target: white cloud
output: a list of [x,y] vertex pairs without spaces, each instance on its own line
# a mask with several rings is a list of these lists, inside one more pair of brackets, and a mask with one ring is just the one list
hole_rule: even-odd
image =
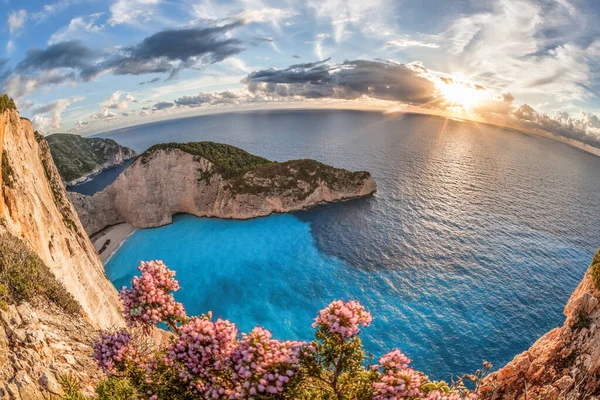
[[82,96],[71,99],[59,99],[45,105],[39,106],[33,110],[33,114],[32,123],[36,129],[45,134],[55,131],[61,128],[62,124],[62,113],[73,103],[83,100]]
[[529,0],[503,0],[494,3],[494,11],[466,16],[455,19],[442,37],[450,38],[446,46],[454,55],[450,62],[450,72],[461,72],[472,80],[482,82],[487,86],[509,91],[520,96],[545,96],[549,93],[561,101],[584,100],[591,94],[587,88],[594,78],[590,66],[597,61],[593,59],[593,45],[587,47],[575,44],[578,37],[587,34],[578,27],[583,24],[584,16],[567,2],[540,3]]
[[101,103],[101,107],[105,109],[113,109],[124,110],[128,109],[129,104],[136,99],[131,95],[127,94],[123,97],[123,91],[119,90],[115,92]]
[[314,52],[317,57],[321,60],[324,60],[323,49],[323,48],[322,44],[324,39],[330,38],[330,35],[326,33],[321,33],[316,35],[315,40],[315,47]]
[[393,23],[388,19],[393,18],[395,11],[395,2],[387,0],[371,0],[367,1],[347,0],[309,0],[308,6],[314,10],[318,19],[326,21],[330,23],[332,28],[333,38],[336,42],[341,42],[348,39],[352,34],[352,28],[357,29],[369,36],[384,37],[393,34],[395,28]]
[[111,16],[108,22],[109,25],[113,26],[121,24],[131,24],[135,25],[144,22],[150,21],[155,14],[157,5],[160,4],[161,0],[116,0],[110,7]]
[[71,40],[76,37],[80,38],[81,34],[85,32],[97,32],[102,30],[105,28],[105,24],[96,25],[96,22],[104,13],[94,13],[87,17],[79,17],[72,19],[68,25],[61,28],[50,37],[47,44],[53,44],[67,40]]
[[15,48],[15,45],[13,40],[9,40],[6,45],[6,52],[10,55]]
[[10,34],[13,35],[17,33],[23,26],[27,18],[27,11],[23,9],[16,11],[10,13],[8,19],[8,25]]
[[405,39],[399,39],[395,40],[387,41],[386,45],[400,47],[420,47],[435,48],[439,48],[440,46],[438,44],[429,42],[423,42],[415,40]]

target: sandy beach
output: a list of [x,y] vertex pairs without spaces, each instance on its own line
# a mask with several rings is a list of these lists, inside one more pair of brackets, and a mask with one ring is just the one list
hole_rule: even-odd
[[125,239],[135,231],[135,228],[131,225],[127,223],[122,223],[116,225],[110,226],[95,234],[90,238],[96,250],[100,256],[102,263],[105,264]]

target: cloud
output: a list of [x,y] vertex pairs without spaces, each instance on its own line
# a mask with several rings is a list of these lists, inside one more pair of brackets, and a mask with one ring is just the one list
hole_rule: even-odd
[[381,61],[369,61],[361,60],[347,61],[338,65],[331,65],[327,64],[328,59],[321,62],[297,64],[283,70],[273,69],[258,71],[249,74],[243,81],[252,93],[261,92],[284,97],[354,99],[364,96],[380,99],[406,102],[416,104],[422,104],[432,100],[436,93],[435,84],[423,76],[419,70],[410,65]]
[[107,23],[112,26],[123,24],[138,24],[141,22],[149,22],[155,14],[157,5],[161,3],[161,0],[116,0],[110,7],[111,16]]
[[120,90],[115,92],[101,103],[101,107],[108,109],[126,110],[131,102],[132,102],[136,99],[132,95],[128,94],[123,96],[124,93]]
[[147,81],[141,82],[139,83],[140,85],[149,84],[155,83],[161,80],[161,78],[157,77],[152,79],[151,79]]
[[453,20],[448,29],[440,36],[447,39],[446,47],[453,55],[453,68],[473,80],[481,82],[491,87],[501,88],[517,95],[545,95],[551,92],[554,97],[563,101],[582,100],[594,96],[590,90],[594,77],[593,69],[600,59],[594,55],[593,45],[590,41],[590,27],[596,26],[594,16],[587,16],[575,9],[567,1],[535,2],[530,0],[494,1],[491,11],[462,16]]
[[23,9],[11,12],[8,18],[8,22],[9,31],[11,36],[16,34],[23,26],[27,18],[27,11]]
[[153,109],[158,111],[170,108],[174,106],[174,103],[170,102],[159,102],[155,104],[154,103]]
[[512,112],[511,117],[518,122],[521,126],[531,129],[540,129],[556,135],[576,140],[593,146],[600,147],[600,119],[596,116],[585,112],[580,113],[579,118],[571,117],[566,111],[557,111],[552,117],[545,113],[540,113],[528,104],[523,104]]
[[65,68],[77,70],[84,70],[90,67],[90,61],[95,59],[98,55],[94,51],[78,41],[68,41],[50,45],[45,49],[33,49],[28,51],[25,57],[17,66],[16,70],[29,72],[53,70],[54,69]]
[[402,47],[418,47],[435,48],[439,48],[440,46],[438,44],[429,42],[423,42],[415,40],[405,39],[399,39],[395,40],[389,41],[385,44],[389,46]]
[[6,77],[2,83],[2,88],[1,92],[7,93],[12,97],[18,100],[35,92],[44,88],[49,88],[53,86],[66,83],[75,79],[75,75],[71,73],[62,73],[56,70],[51,70],[49,71],[44,71],[34,77],[19,74]]
[[116,75],[139,75],[149,73],[167,73],[171,79],[184,69],[200,69],[207,65],[222,61],[244,50],[240,40],[228,37],[227,33],[242,25],[240,21],[224,25],[201,28],[176,29],[162,31],[150,36],[133,46],[100,51],[91,49],[79,41],[75,40],[51,44],[44,49],[31,49],[13,71],[13,75],[5,80],[4,86],[13,97],[20,97],[29,94],[47,84],[53,85],[68,82],[89,81],[104,73],[112,73]]
[[241,43],[238,39],[223,37],[226,33],[240,26],[239,22],[220,26],[216,26],[205,28],[196,28],[165,30],[148,37],[136,45],[122,49],[104,60],[81,69],[81,75],[84,80],[90,80],[102,73],[109,72],[118,75],[139,75],[149,73],[169,73],[170,78],[175,77],[180,70],[191,68],[198,68],[221,61],[242,51]]
[[277,8],[267,7],[263,7],[261,8],[249,9],[245,10],[238,14],[232,18],[242,21],[244,24],[270,22],[273,22],[293,17],[296,14],[290,10],[285,10]]
[[62,122],[62,113],[73,103],[83,100],[80,96],[79,98],[69,99],[59,99],[47,104],[38,107],[33,110],[33,114],[32,123],[37,130],[45,134],[60,129]]
[[108,108],[105,108],[101,110],[93,114],[92,114],[90,118],[96,120],[100,120],[113,119],[117,117],[117,114],[109,110]]
[[330,35],[326,33],[320,33],[315,36],[315,48],[314,52],[317,57],[321,60],[324,60],[322,44],[325,39],[330,38]]
[[73,37],[79,37],[86,32],[97,32],[102,30],[105,28],[105,24],[96,25],[96,22],[104,13],[96,13],[86,17],[79,17],[72,19],[68,25],[61,28],[50,37],[47,44],[55,44],[69,39]]
[[203,105],[230,104],[236,103],[241,96],[240,94],[230,91],[224,91],[226,92],[214,93],[209,93],[203,92],[195,96],[184,96],[177,99],[173,102],[178,106],[183,107],[197,107]]

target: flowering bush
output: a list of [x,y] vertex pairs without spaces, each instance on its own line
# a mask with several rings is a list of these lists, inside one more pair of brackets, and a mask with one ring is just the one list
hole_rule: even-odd
[[121,370],[125,368],[128,362],[134,362],[137,356],[137,352],[132,343],[131,337],[127,331],[122,331],[111,333],[105,333],[101,335],[100,340],[96,342],[94,354],[94,358],[98,364],[109,376],[117,373],[117,369]]
[[313,328],[320,327],[328,331],[333,334],[339,334],[344,339],[350,338],[359,334],[360,332],[359,326],[368,327],[373,320],[369,312],[365,311],[364,307],[357,301],[344,302],[343,300],[338,300],[331,303],[324,309],[320,311],[313,324]]
[[173,328],[177,322],[184,320],[185,312],[182,304],[175,301],[171,292],[179,290],[179,283],[174,278],[175,272],[168,269],[162,261],[151,261],[149,262],[141,262],[138,270],[142,273],[141,277],[134,277],[131,289],[123,287],[120,294],[125,310],[125,317],[130,326],[134,327],[140,324],[148,330],[162,321]]
[[[136,348],[141,345],[126,331],[102,334],[95,347],[94,358],[112,380],[117,379],[120,385],[105,385],[104,390],[109,387],[120,387],[127,382],[127,390],[135,390],[135,398],[154,400],[162,399],[177,400],[191,399],[252,400],[264,399],[299,400],[319,399],[342,400],[475,400],[477,395],[465,387],[461,380],[451,386],[443,382],[431,382],[426,375],[410,367],[410,359],[399,350],[394,350],[381,357],[378,365],[372,365],[365,355],[359,335],[362,328],[370,326],[372,315],[357,301],[336,300],[320,311],[314,321],[315,339],[310,343],[274,340],[270,331],[257,326],[249,333],[239,335],[235,324],[219,318],[213,322],[211,313],[200,317],[187,317],[182,305],[174,300],[173,292],[180,288],[175,276],[160,260],[140,264],[141,277],[133,278],[131,289],[122,288],[121,298],[125,306],[125,316],[131,328],[140,327],[143,334],[148,336],[157,324],[164,323],[172,335],[168,343],[150,350]],[[466,377],[477,384],[492,366],[486,363],[483,370]]]
[[415,371],[409,367],[410,359],[398,350],[393,350],[380,358],[380,365],[382,369],[382,373],[377,382],[373,383],[374,393],[373,400],[402,399],[408,399],[419,398],[421,394],[420,388],[423,380],[422,374]]

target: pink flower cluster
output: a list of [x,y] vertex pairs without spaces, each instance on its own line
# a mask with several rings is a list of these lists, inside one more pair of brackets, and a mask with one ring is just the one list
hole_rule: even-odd
[[119,332],[102,334],[99,340],[95,342],[94,357],[101,369],[109,375],[114,375],[117,371],[117,366],[128,361],[136,361],[137,357],[137,353],[134,347],[130,336],[127,331],[121,331]]
[[243,334],[238,347],[233,353],[233,377],[235,386],[232,398],[237,399],[251,399],[264,396],[273,396],[283,393],[286,384],[298,373],[299,354],[305,343],[296,341],[282,341],[271,339],[271,332],[257,326],[248,334]]
[[184,306],[180,303],[176,302],[171,292],[179,290],[179,285],[178,281],[174,279],[175,272],[168,269],[162,261],[152,261],[148,262],[141,262],[138,268],[141,273],[141,277],[133,277],[131,290],[123,287],[120,294],[125,310],[125,316],[130,326],[135,326],[139,323],[147,329],[161,322],[173,321],[180,320],[185,317]]
[[231,394],[231,390],[222,372],[230,368],[232,351],[236,348],[238,332],[234,324],[220,318],[214,322],[206,318],[200,318],[196,317],[180,327],[178,331],[178,337],[176,341],[168,350],[167,355],[168,361],[181,366],[180,377],[186,381],[205,398],[221,398],[225,395]]
[[370,315],[359,302],[354,300],[346,302],[341,300],[331,302],[327,307],[320,311],[312,326],[322,328],[332,333],[339,334],[344,339],[353,337],[360,333],[359,326],[368,327],[372,321],[371,313]]
[[373,400],[395,400],[419,398],[421,393],[420,388],[423,382],[423,376],[413,369],[409,367],[410,361],[403,353],[396,349],[388,353],[379,359],[380,365],[375,367],[382,370],[382,374],[378,381],[373,384],[374,392]]

